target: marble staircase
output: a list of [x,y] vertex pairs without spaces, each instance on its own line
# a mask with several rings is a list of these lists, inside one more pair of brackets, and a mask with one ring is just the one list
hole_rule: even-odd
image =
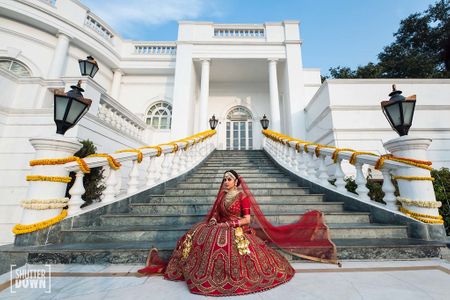
[[[244,177],[262,209],[270,221],[275,224],[284,224],[296,221],[305,211],[315,209],[323,211],[333,240],[338,249],[338,255],[341,260],[362,259],[415,259],[439,257],[441,243],[409,238],[407,226],[374,223],[369,212],[348,210],[343,202],[332,201],[321,194],[311,194],[309,188],[299,186],[295,180],[278,168],[263,151],[220,151],[216,150],[201,166],[185,179],[165,188],[164,192],[152,194],[144,199],[131,199],[127,208],[119,212],[111,211],[100,216],[95,225],[60,230],[60,243],[42,246],[3,248],[3,251],[27,252],[27,262],[35,263],[144,263],[149,249],[156,246],[164,258],[168,258],[176,242],[193,224],[204,219],[212,205],[217,193],[224,171],[232,168]],[[296,258],[288,256],[292,261]]]

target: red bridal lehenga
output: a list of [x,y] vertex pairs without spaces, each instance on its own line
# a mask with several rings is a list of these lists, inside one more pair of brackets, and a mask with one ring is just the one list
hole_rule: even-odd
[[[240,295],[258,292],[273,288],[290,280],[294,276],[295,271],[284,257],[268,244],[275,246],[284,251],[302,258],[324,262],[337,263],[335,245],[330,241],[328,229],[323,220],[323,214],[318,211],[310,211],[301,216],[296,223],[278,226],[273,226],[265,217],[241,175],[238,191],[227,197],[227,191],[222,183],[213,207],[204,221],[195,225],[178,240],[176,247],[167,265],[158,258],[157,253],[153,252],[149,257],[146,268],[139,270],[140,273],[164,273],[164,279],[179,281],[185,280],[191,293],[212,296],[223,296]],[[251,214],[251,224],[235,228],[221,225],[220,223],[236,220],[247,214]],[[209,223],[212,218],[217,219],[217,225]]]

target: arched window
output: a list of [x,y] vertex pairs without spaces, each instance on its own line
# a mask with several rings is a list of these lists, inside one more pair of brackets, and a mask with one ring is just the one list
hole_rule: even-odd
[[147,113],[146,119],[146,123],[156,129],[171,129],[171,123],[172,107],[170,103],[162,101],[160,101],[153,104],[150,108]]
[[11,72],[20,77],[29,77],[31,76],[31,72],[29,70],[26,66],[26,65],[19,61],[9,58],[0,58],[0,68],[8,71]]

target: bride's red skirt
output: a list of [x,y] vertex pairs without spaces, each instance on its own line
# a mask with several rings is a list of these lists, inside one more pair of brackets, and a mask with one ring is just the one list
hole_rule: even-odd
[[[179,240],[165,271],[164,278],[171,280],[185,280],[191,293],[213,296],[222,296],[239,295],[258,292],[273,288],[288,281],[294,276],[295,272],[287,260],[279,253],[267,245],[249,229],[244,233],[249,243],[250,254],[240,254],[236,245],[235,229],[229,227],[211,226],[204,223],[200,223],[192,228]],[[194,233],[192,239],[192,246],[187,256],[183,259],[183,243],[187,235]]]

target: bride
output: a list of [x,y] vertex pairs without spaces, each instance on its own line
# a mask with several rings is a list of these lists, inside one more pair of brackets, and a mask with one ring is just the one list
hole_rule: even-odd
[[316,211],[310,211],[306,213],[295,223],[276,227],[268,222],[242,177],[233,170],[224,172],[223,180],[214,204],[211,210],[204,221],[195,225],[184,235],[178,241],[176,247],[167,265],[158,256],[155,248],[151,250],[146,268],[137,271],[144,274],[155,273],[164,273],[164,278],[171,280],[185,280],[191,293],[212,296],[240,295],[258,292],[273,288],[290,280],[294,276],[295,271],[283,256],[267,244],[270,243],[295,256],[318,261],[336,263],[336,248],[329,238],[328,228],[324,225],[322,212]]

